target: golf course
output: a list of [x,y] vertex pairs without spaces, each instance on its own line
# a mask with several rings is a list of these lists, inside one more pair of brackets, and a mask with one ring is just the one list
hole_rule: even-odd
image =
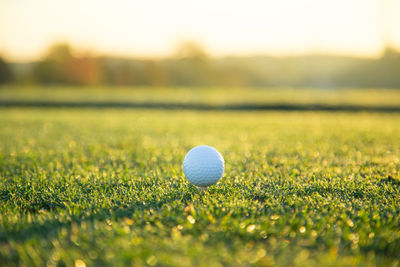
[[0,0],[0,267],[378,267],[400,267],[400,0],[304,0],[292,1],[134,0]]
[[[61,89],[53,95],[49,89],[29,89],[1,88],[0,126],[0,266],[293,266],[398,266],[400,262],[400,111],[384,112],[381,107],[399,107],[399,90],[345,90],[341,92],[305,90],[294,97],[295,90],[247,90],[242,93],[215,89],[191,89],[186,96],[178,89],[141,90],[100,91]],[[188,182],[182,170],[182,163],[187,151],[198,145],[209,145],[216,148],[225,159],[225,173],[218,183],[202,191]],[[335,112],[322,109],[304,111],[300,110],[226,109],[226,105],[242,103],[250,107],[261,103],[309,106],[319,102],[323,107],[336,106]],[[82,103],[77,107],[41,104],[63,101],[74,102],[78,99],[103,105],[85,107]],[[152,100],[157,103],[164,100],[162,108],[147,108],[134,103],[148,103]],[[130,106],[104,106],[103,96],[109,102],[129,101]],[[178,102],[175,95],[188,106],[167,106]],[[346,107],[361,107],[353,111],[339,108],[344,102]],[[200,103],[212,104],[212,108],[193,106]]]

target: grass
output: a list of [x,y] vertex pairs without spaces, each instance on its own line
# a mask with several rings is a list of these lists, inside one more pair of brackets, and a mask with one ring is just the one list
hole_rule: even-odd
[[[359,113],[225,112],[83,109],[3,109],[0,114],[0,265],[9,266],[119,266],[123,265],[202,266],[289,266],[293,265],[336,266],[363,265],[399,266],[400,257],[400,146],[400,114]],[[221,182],[202,193],[183,178],[181,163],[186,152],[197,144],[207,144],[216,147],[226,159],[226,172]]]
[[56,103],[61,101],[77,102],[75,101],[94,102],[103,102],[118,103],[122,102],[135,103],[150,103],[205,104],[213,106],[242,104],[257,105],[263,104],[308,105],[316,104],[330,106],[345,105],[375,107],[379,106],[386,107],[400,107],[400,89],[327,89],[271,88],[200,88],[189,90],[185,88],[132,88],[128,87],[106,88],[99,87],[89,88],[63,87],[52,87],[44,88],[40,87],[12,86],[4,86],[0,88],[0,101],[47,101]]

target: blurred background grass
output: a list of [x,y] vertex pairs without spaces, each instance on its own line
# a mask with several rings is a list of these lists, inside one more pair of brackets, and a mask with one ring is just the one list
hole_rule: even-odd
[[121,103],[134,104],[182,104],[189,105],[193,104],[214,107],[219,107],[244,104],[251,106],[262,105],[314,105],[343,107],[347,106],[376,108],[381,107],[400,107],[400,90],[394,89],[327,89],[283,88],[232,88],[210,87],[199,88],[159,87],[152,88],[144,87],[118,87],[114,88],[104,87],[87,88],[59,86],[43,87],[27,87],[3,86],[0,90],[0,100],[4,103],[12,102],[33,103],[37,102],[58,103],[100,103],[116,104]]

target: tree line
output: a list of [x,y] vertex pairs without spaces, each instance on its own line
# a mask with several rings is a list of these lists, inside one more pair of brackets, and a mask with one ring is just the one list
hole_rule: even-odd
[[182,86],[195,87],[216,86],[255,87],[278,86],[309,87],[377,87],[400,88],[400,53],[393,49],[386,49],[380,58],[376,59],[339,56],[313,55],[290,57],[255,56],[249,57],[228,57],[214,58],[209,56],[203,47],[195,43],[186,43],[181,45],[171,57],[148,59],[95,56],[88,54],[76,55],[68,44],[57,44],[51,47],[43,58],[36,62],[24,64],[10,64],[0,58],[0,83],[16,83],[46,85],[121,86]]

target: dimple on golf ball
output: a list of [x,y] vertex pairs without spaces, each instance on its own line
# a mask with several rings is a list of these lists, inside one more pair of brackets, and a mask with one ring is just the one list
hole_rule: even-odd
[[183,162],[183,171],[187,179],[193,184],[199,187],[204,188],[216,183],[217,183],[222,176],[224,171],[225,163],[223,158],[221,154],[214,148],[210,146],[202,145],[201,146],[197,146],[190,150],[186,155]]

